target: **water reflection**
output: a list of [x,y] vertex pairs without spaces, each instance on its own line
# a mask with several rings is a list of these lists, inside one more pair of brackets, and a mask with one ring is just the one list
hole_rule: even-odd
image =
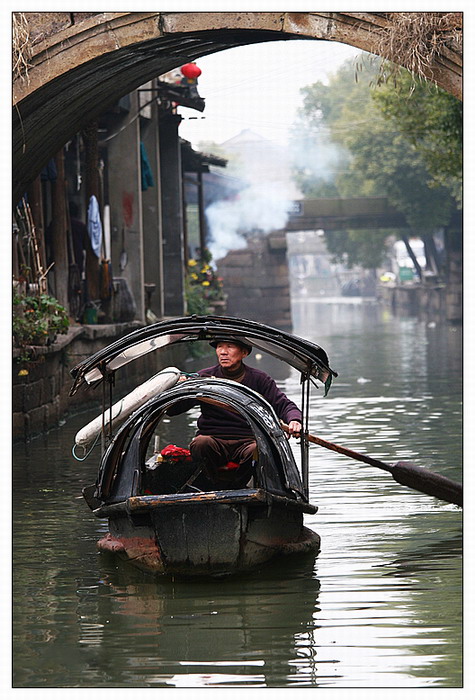
[[[397,484],[388,474],[313,445],[310,454],[310,494],[320,511],[305,522],[322,536],[322,550],[316,559],[280,559],[246,576],[210,581],[159,581],[97,553],[94,545],[108,525],[91,514],[80,495],[82,487],[96,479],[97,456],[78,464],[70,453],[75,432],[94,416],[77,416],[60,429],[28,444],[15,446],[13,475],[14,581],[14,687],[280,687],[284,688],[325,687],[461,687],[461,510]],[[326,399],[321,391],[312,393],[310,430],[331,441],[390,462],[405,458],[461,481],[460,329],[428,326],[413,319],[391,319],[374,307],[329,308],[309,302],[295,310],[295,332],[325,347],[339,376]],[[290,397],[300,401],[299,376],[294,371],[275,374],[286,365],[269,366],[254,356],[257,365],[273,373]],[[182,416],[166,425],[165,441],[188,441],[195,430],[193,416]]]
[[[299,655],[295,648],[297,637],[299,647],[305,646],[307,652],[314,656],[316,651],[310,640],[316,627],[314,617],[318,609],[319,581],[313,575],[314,559],[297,557],[286,561],[284,578],[281,563],[274,563],[245,577],[234,577],[218,581],[153,581],[139,574],[125,563],[118,566],[114,560],[101,556],[101,586],[92,605],[87,595],[83,597],[79,610],[82,634],[81,640],[82,648],[102,646],[106,651],[106,664],[112,652],[118,661],[115,684],[136,684],[151,687],[169,685],[227,686],[237,680],[243,684],[256,687],[285,685],[288,677],[299,673]],[[305,667],[309,662],[306,654]]]

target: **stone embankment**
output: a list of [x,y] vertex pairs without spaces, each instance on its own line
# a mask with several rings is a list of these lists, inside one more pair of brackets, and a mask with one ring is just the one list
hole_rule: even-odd
[[[21,361],[22,350],[15,349],[13,353],[13,440],[27,440],[59,426],[66,417],[101,404],[102,400],[102,390],[88,387],[71,397],[68,395],[72,385],[70,369],[83,359],[135,329],[143,325],[138,322],[104,325],[93,325],[73,326],[66,335],[60,335],[55,343],[49,346],[34,348],[34,357],[31,362],[25,363]],[[113,391],[117,399],[153,374],[170,365],[179,366],[185,362],[185,353],[183,348],[165,350],[159,354],[153,352],[129,365],[118,373],[122,373],[123,383]]]
[[427,281],[423,284],[394,284],[380,285],[378,289],[378,297],[383,304],[389,307],[398,315],[404,314],[427,318],[439,318],[454,324],[463,323],[463,296],[462,273],[462,256],[454,256],[450,263],[448,281],[441,283],[431,283]]

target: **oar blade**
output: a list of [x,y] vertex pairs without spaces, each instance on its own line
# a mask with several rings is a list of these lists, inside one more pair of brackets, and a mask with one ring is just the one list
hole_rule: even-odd
[[431,496],[462,507],[463,503],[463,490],[462,485],[446,477],[405,461],[401,461],[391,465],[391,473],[394,479],[399,483]]

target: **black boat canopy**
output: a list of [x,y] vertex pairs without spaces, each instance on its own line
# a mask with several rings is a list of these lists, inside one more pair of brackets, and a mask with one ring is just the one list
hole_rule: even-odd
[[224,379],[212,379],[199,377],[182,383],[151,399],[130,416],[121,427],[102,458],[97,485],[96,497],[104,503],[117,503],[139,494],[144,471],[138,467],[145,464],[144,455],[157,425],[171,406],[178,402],[191,399],[198,403],[210,400],[231,408],[248,421],[254,434],[260,453],[259,465],[256,471],[257,487],[281,496],[306,501],[307,496],[291,449],[274,410],[264,398],[249,387]]
[[164,321],[136,330],[118,340],[79,363],[71,371],[74,381],[70,394],[74,395],[83,384],[95,384],[121,367],[152,351],[180,343],[205,340],[209,342],[218,337],[239,336],[255,348],[264,351],[285,362],[299,371],[306,377],[312,376],[324,383],[327,394],[333,376],[338,376],[328,365],[327,353],[319,346],[311,342],[261,323],[238,318],[217,316],[187,316]]

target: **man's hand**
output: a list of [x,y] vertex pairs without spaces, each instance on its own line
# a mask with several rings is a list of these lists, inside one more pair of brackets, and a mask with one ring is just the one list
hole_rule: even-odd
[[293,420],[289,422],[288,427],[288,434],[291,436],[295,437],[299,437],[302,427],[300,422],[296,420]]

